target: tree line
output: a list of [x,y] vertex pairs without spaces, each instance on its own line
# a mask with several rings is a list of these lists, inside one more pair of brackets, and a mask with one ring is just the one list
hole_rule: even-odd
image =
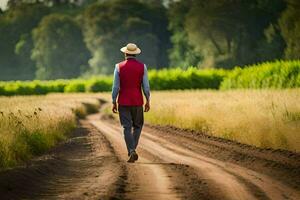
[[130,41],[138,44],[143,51],[139,59],[146,63],[150,68],[179,67],[184,69],[190,66],[196,66],[200,68],[232,68],[237,65],[242,66],[264,61],[280,59],[300,59],[300,2],[296,0],[191,0],[172,1],[156,0],[38,0],[8,0],[8,8],[4,11],[0,11],[0,80],[12,80],[49,79],[71,78],[113,73],[114,64],[124,59],[119,49]]

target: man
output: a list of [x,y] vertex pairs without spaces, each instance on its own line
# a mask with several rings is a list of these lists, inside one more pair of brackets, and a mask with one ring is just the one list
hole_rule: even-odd
[[[144,121],[143,104],[144,104],[143,99],[141,88],[143,89],[143,92],[146,98],[145,111],[147,113],[150,109],[150,90],[146,65],[140,62],[134,57],[142,52],[135,44],[131,43],[124,47],[120,49],[125,55],[125,61],[116,64],[114,72],[114,79],[112,91],[112,99],[113,105],[112,109],[113,113],[117,113],[119,110],[119,116],[122,127],[127,148],[129,157],[128,162],[134,163],[138,159],[138,155],[136,152],[136,150],[142,129]],[[118,96],[118,107],[116,100]]]

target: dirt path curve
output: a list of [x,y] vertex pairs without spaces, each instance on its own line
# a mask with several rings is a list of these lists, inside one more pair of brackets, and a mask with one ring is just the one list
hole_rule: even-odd
[[175,200],[180,199],[199,200],[240,200],[255,199],[270,200],[300,199],[300,154],[282,151],[263,150],[215,138],[189,131],[177,129],[170,127],[163,127],[148,125],[144,127],[138,150],[140,156],[138,162],[132,164],[126,163],[127,157],[125,144],[120,126],[117,122],[100,113],[88,116],[86,120],[80,120],[79,126],[68,141],[61,144],[46,154],[31,161],[27,165],[0,172],[0,199],[72,199],[137,200]]

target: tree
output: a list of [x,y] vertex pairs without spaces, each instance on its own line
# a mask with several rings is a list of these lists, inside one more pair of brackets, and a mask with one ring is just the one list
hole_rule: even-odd
[[279,22],[280,30],[286,44],[285,53],[285,58],[290,59],[300,59],[300,7],[300,2],[296,0],[289,0],[287,9],[284,12],[279,20]]
[[[198,65],[211,66],[216,66],[230,68],[236,65],[244,65],[263,60],[265,59],[264,55],[260,55],[260,51],[268,52],[269,44],[265,43],[266,48],[261,49],[261,43],[266,40],[265,31],[268,27],[278,19],[278,15],[284,8],[284,4],[282,0],[255,0],[251,1],[243,0],[213,0],[209,1],[201,0],[195,1],[189,0],[171,3],[171,12],[175,12],[172,16],[176,15],[176,11],[179,11],[183,25],[181,26],[183,30],[178,29],[179,33],[175,32],[175,35],[182,35],[179,41],[177,36],[172,40],[175,47],[183,41],[187,40],[188,45],[192,47],[191,49],[198,58],[203,58],[203,60],[198,59]],[[170,18],[172,24],[176,18]],[[172,4],[177,4],[173,7]]]
[[190,66],[197,66],[202,59],[201,55],[195,51],[194,45],[189,43],[187,32],[185,29],[185,21],[186,15],[189,10],[190,1],[182,1],[180,2],[174,2],[170,4],[169,13],[169,30],[172,31],[171,42],[173,43],[173,47],[169,51],[169,58],[171,66],[176,67],[186,68]]
[[29,80],[34,79],[35,72],[36,70],[35,63],[30,59],[31,55],[31,52],[33,48],[33,43],[32,38],[30,33],[26,33],[21,35],[19,40],[15,46],[15,54],[17,57],[17,63],[16,69],[19,69],[19,75],[15,78],[20,79],[25,79]]
[[35,64],[31,61],[30,56],[31,49],[28,47],[32,47],[31,31],[39,22],[41,18],[49,13],[49,9],[41,4],[27,5],[29,4],[20,4],[22,3],[14,5],[16,6],[11,7],[0,16],[0,70],[1,68],[0,79],[3,80],[11,80],[26,79],[30,79],[34,78],[35,68]]
[[9,8],[11,8],[24,4],[30,4],[35,5],[33,4],[43,3],[45,5],[50,6],[54,6],[62,4],[79,4],[79,1],[81,0],[9,0],[7,4]]
[[142,54],[138,57],[149,66],[158,68],[160,67],[167,66],[168,60],[166,51],[170,44],[169,41],[169,33],[166,29],[167,24],[166,9],[161,5],[152,5],[140,2],[137,0],[117,0],[113,1],[107,1],[93,4],[87,8],[82,17],[84,26],[85,40],[89,49],[92,53],[92,58],[89,62],[93,73],[111,73],[115,64],[123,59],[123,56],[120,51],[120,47],[124,46],[129,42],[137,43],[142,49]]
[[41,79],[73,78],[79,76],[83,70],[90,56],[88,51],[83,41],[83,38],[81,30],[77,23],[70,17],[60,14],[52,14],[43,18],[43,19],[37,28],[33,32],[33,37],[34,47],[32,53],[32,59],[36,62],[37,70],[36,74],[36,78]]

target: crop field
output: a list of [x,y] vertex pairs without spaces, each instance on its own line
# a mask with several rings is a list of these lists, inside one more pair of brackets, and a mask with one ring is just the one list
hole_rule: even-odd
[[31,158],[35,155],[39,155],[54,146],[58,142],[66,139],[68,135],[76,126],[76,116],[81,118],[88,114],[88,113],[95,112],[99,106],[99,101],[91,95],[81,96],[83,95],[70,95],[66,96],[60,95],[47,95],[49,96],[7,97],[0,97],[0,167],[3,168],[14,166]]

